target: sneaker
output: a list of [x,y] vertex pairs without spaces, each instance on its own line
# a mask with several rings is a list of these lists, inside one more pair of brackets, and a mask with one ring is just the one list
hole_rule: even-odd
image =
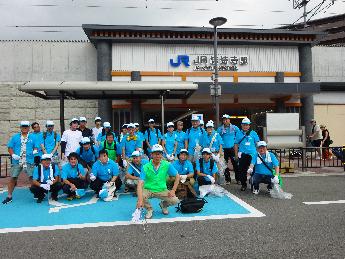
[[3,202],[2,200],[2,204],[7,204],[12,202],[12,197],[6,197],[6,198]]
[[148,209],[146,212],[145,218],[147,219],[151,219],[153,215],[153,210],[152,209]]
[[56,195],[51,195],[51,199],[55,201],[58,201],[58,196]]
[[161,201],[159,204],[160,208],[161,206],[162,212],[164,215],[168,215],[169,213],[168,209],[167,208],[164,204],[164,201]]
[[129,188],[127,187],[125,187],[124,192],[124,193],[128,193],[129,192]]
[[243,186],[243,184],[240,190],[242,191],[246,191],[247,187],[248,186]]
[[72,201],[74,199],[74,195],[69,195],[68,197],[67,195],[67,200],[70,201]]
[[259,194],[259,190],[254,189],[253,192],[253,194],[258,195]]

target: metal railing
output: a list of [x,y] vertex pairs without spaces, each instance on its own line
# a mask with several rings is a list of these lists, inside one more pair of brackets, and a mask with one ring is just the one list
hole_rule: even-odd
[[9,154],[0,154],[0,178],[4,178],[10,176],[11,157]]
[[270,151],[276,154],[278,159],[280,163],[280,167],[282,167],[282,163],[286,167],[296,168],[300,168],[304,171],[309,168],[335,167],[344,167],[344,172],[345,170],[344,158],[345,148],[343,147],[332,147],[328,148],[324,147],[322,148],[308,147],[306,148],[299,148],[277,149],[270,149]]

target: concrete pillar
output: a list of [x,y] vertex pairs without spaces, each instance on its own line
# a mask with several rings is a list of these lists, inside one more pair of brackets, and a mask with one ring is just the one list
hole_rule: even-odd
[[[286,111],[285,103],[284,100],[278,99],[276,101],[276,112],[279,113],[285,113]],[[284,72],[277,72],[275,78],[275,82],[279,83],[283,83],[284,81]]]
[[[112,46],[111,42],[105,41],[97,41],[96,45],[97,51],[97,81],[111,81],[112,79],[111,73],[112,69]],[[98,114],[102,119],[104,121],[109,121],[113,126],[112,103],[112,99],[100,99],[98,102]]]
[[[299,64],[301,75],[300,81],[303,82],[313,82],[312,67],[312,56],[311,45],[304,45],[299,47]],[[314,118],[314,108],[313,95],[311,94],[309,95],[303,96],[301,99],[302,107],[301,114],[301,118],[302,126],[305,126],[307,136],[311,133],[311,124],[309,123],[310,119]]]
[[[141,100],[139,99],[132,99],[131,102],[131,117],[133,122],[138,122],[142,127],[143,123],[141,107]],[[132,71],[131,74],[131,81],[141,81],[141,78],[140,71]]]

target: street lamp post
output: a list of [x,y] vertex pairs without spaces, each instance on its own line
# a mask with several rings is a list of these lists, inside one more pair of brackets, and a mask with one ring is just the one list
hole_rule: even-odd
[[219,125],[219,97],[221,94],[221,87],[218,83],[218,69],[217,48],[217,38],[218,40],[217,31],[217,27],[222,25],[226,23],[227,19],[223,17],[217,17],[212,19],[208,22],[214,27],[214,70],[213,85],[211,85],[211,96],[215,96],[213,98],[216,111],[216,127],[220,126]]

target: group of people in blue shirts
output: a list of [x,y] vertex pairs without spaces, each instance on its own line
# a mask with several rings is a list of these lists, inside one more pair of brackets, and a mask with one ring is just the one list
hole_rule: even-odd
[[[182,121],[176,122],[176,130],[173,122],[166,123],[167,130],[164,134],[157,128],[153,119],[148,120],[148,130],[140,132],[138,123],[131,123],[123,125],[118,135],[113,131],[109,122],[104,122],[102,127],[100,116],[95,118],[95,127],[92,129],[86,128],[86,117],[74,118],[70,121],[70,128],[64,132],[61,137],[54,129],[54,121],[46,121],[46,131],[41,132],[38,122],[31,124],[27,121],[21,121],[20,126],[20,132],[12,136],[8,144],[8,150],[11,157],[11,176],[8,186],[8,195],[2,204],[6,204],[12,202],[12,195],[19,174],[24,171],[32,180],[31,192],[40,203],[49,191],[53,200],[58,200],[58,192],[62,189],[69,200],[80,198],[89,186],[99,196],[105,187],[119,190],[125,180],[125,191],[135,191],[143,166],[149,161],[153,146],[160,144],[163,150],[164,158],[172,164],[181,177],[181,184],[188,184],[192,186],[197,182],[199,186],[209,184],[219,183],[220,174],[224,174],[226,184],[231,184],[230,163],[234,172],[235,182],[240,185],[243,192],[247,189],[247,178],[248,174],[252,176],[253,193],[258,195],[260,182],[268,183],[268,190],[272,188],[270,179],[276,179],[273,173],[279,173],[278,162],[275,155],[267,151],[267,144],[259,139],[258,133],[250,129],[251,123],[248,118],[243,118],[240,128],[230,123],[230,116],[225,113],[222,117],[222,125],[216,130],[213,121],[208,121],[205,126],[201,125],[199,117],[192,115],[191,121],[192,127],[184,131]],[[225,161],[226,167],[223,172],[220,165],[221,161]],[[124,178],[120,176],[123,171]],[[33,131],[29,132],[31,126]]]

